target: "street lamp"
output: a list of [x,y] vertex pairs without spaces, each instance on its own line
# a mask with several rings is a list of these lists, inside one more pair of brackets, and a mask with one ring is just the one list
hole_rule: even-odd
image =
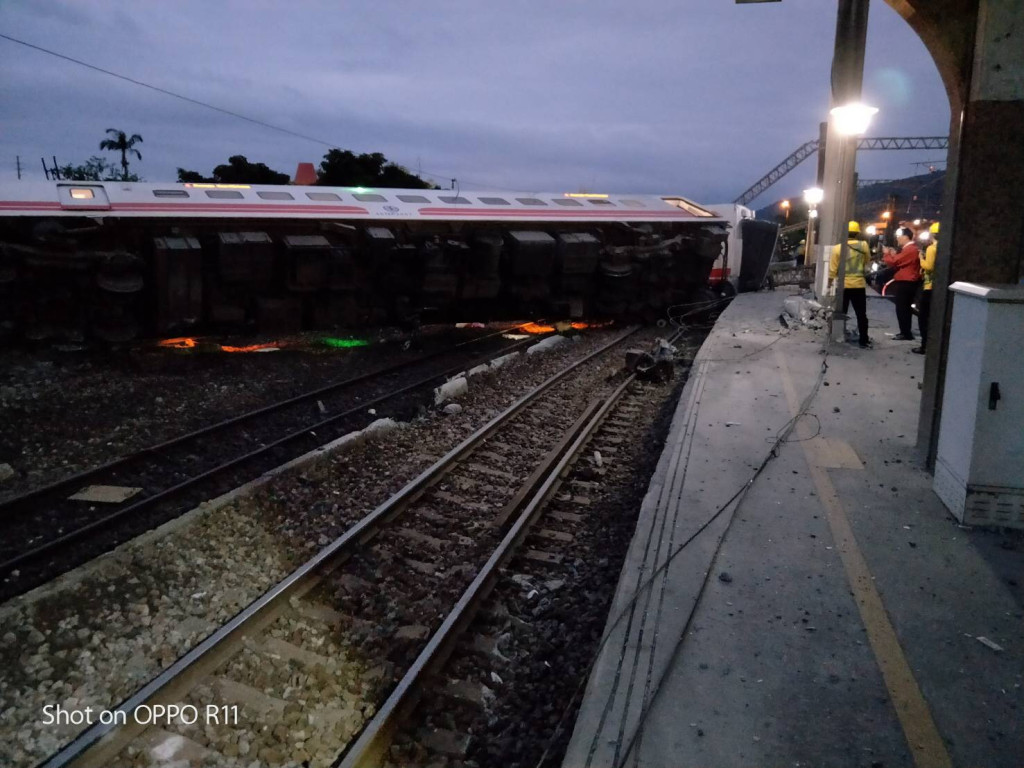
[[780,207],[785,211],[785,220],[787,224],[791,206],[791,202],[787,199],[780,202]]
[[[841,180],[843,191],[837,203],[837,220],[842,222],[842,230],[839,235],[839,261],[835,286],[835,303],[833,309],[832,337],[834,341],[845,341],[845,316],[843,312],[843,298],[847,259],[849,254],[849,242],[846,230],[855,204],[855,196],[852,190],[855,176],[853,162],[849,162],[851,178]],[[846,168],[848,153],[856,153],[855,139],[867,131],[872,117],[879,111],[876,107],[869,106],[859,102],[854,102],[833,108],[830,112],[836,132],[841,136],[839,168]],[[820,268],[825,269],[824,258]]]
[[879,112],[878,108],[872,107],[859,102],[855,102],[842,106],[833,108],[830,112],[836,129],[842,136],[861,136],[866,132],[872,117]]
[[805,240],[804,263],[806,265],[814,264],[813,248],[814,244],[814,220],[817,216],[816,206],[821,203],[824,198],[824,192],[821,188],[814,187],[803,190],[803,197],[808,206],[808,218],[807,231]]

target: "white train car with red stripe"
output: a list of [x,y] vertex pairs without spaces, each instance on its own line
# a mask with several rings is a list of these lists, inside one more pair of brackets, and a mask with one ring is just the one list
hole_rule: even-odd
[[707,298],[709,272],[728,235],[725,218],[681,196],[347,188],[199,183],[27,182],[0,184],[0,327],[10,336],[32,339],[78,339],[92,337],[113,341],[202,330],[255,330],[273,332],[390,322],[415,322],[426,314],[461,319],[543,316],[657,319],[672,305]]

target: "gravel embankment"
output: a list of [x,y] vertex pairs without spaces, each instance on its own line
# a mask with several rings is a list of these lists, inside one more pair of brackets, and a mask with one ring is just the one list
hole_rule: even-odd
[[271,353],[241,353],[207,352],[203,346],[188,350],[160,349],[151,344],[120,352],[3,351],[0,380],[0,464],[9,463],[15,475],[0,481],[0,501],[136,450],[268,404],[447,345],[491,332],[484,330],[432,326],[413,339],[393,331],[379,331],[369,336],[370,346],[348,349],[327,347],[311,336],[292,339],[292,345]]
[[0,752],[9,756],[11,766],[28,766],[50,753],[78,729],[59,730],[42,724],[41,708],[46,705],[109,707],[124,698],[310,555],[388,497],[481,424],[566,363],[612,338],[613,331],[589,333],[583,340],[528,359],[524,357],[497,372],[476,378],[468,394],[459,400],[464,410],[454,415],[433,414],[405,428],[378,436],[305,472],[279,478],[249,499],[199,516],[170,532],[122,547],[99,566],[87,566],[51,588],[12,600],[0,609],[0,708],[5,726],[0,734]]

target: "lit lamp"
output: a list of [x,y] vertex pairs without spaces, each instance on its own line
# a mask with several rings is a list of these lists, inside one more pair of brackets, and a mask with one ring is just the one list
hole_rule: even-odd
[[[854,164],[850,163],[851,178],[842,180],[842,189],[846,191],[836,203],[838,207],[835,220],[841,222],[842,230],[839,235],[839,261],[835,286],[835,299],[832,328],[832,340],[837,341],[845,341],[845,316],[843,312],[843,295],[849,246],[846,230],[854,202],[852,189],[854,181],[852,174]],[[830,112],[834,127],[839,135],[846,139],[840,143],[841,153],[839,167],[845,169],[847,165],[846,157],[848,152],[856,151],[853,141],[854,137],[862,136],[868,129],[871,119],[880,110],[859,102],[833,108]],[[823,281],[826,267],[823,254],[820,267]]]
[[791,205],[789,199],[781,201],[780,206],[785,212],[785,220],[787,224],[790,211]]
[[814,238],[814,230],[813,223],[818,214],[816,206],[821,203],[824,198],[824,192],[821,188],[813,187],[803,190],[803,197],[808,206],[808,217],[807,232],[805,241],[804,262],[805,265],[814,264],[813,250]]
[[858,102],[830,109],[835,128],[843,136],[861,136],[867,131],[872,117],[880,110],[876,108]]

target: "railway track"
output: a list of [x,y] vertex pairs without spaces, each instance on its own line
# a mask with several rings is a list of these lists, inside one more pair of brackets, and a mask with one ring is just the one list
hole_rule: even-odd
[[[254,410],[146,448],[0,503],[0,524],[5,532],[0,546],[0,578],[9,577],[2,591],[5,597],[22,592],[104,552],[129,539],[347,432],[361,429],[380,416],[408,416],[424,403],[431,389],[447,377],[541,339],[504,340],[505,329],[421,357],[340,381]],[[120,504],[112,505],[69,499],[68,493],[88,485],[103,485],[142,489],[137,495]]]
[[[632,329],[545,381],[456,446],[427,470],[119,706],[128,725],[95,724],[43,764],[48,767],[145,765],[152,756],[211,764],[331,764],[378,710],[388,711],[409,670],[420,668],[422,655],[436,644],[437,635],[461,621],[449,612],[461,610],[467,588],[485,578],[479,568],[494,571],[495,547],[508,549],[508,536],[521,539],[529,526],[520,515],[525,508],[535,513],[564,465],[588,436],[595,415],[604,415],[628,384],[609,383],[609,374],[621,368],[612,354],[630,334]],[[234,724],[190,724],[180,719],[157,726],[137,723],[135,714],[161,704],[193,705],[198,710],[237,711]]]
[[[562,585],[582,549],[575,537],[587,537],[589,494],[597,490],[627,431],[635,429],[640,407],[632,396],[635,378],[632,374],[604,399],[594,401],[571,432],[571,446],[549,455],[530,496],[517,507],[517,515],[493,553],[387,700],[340,761],[341,768],[365,768],[384,765],[428,765],[467,760],[481,720],[486,721],[514,662],[503,654],[509,626],[527,623],[511,614],[502,599],[491,599],[495,589],[504,582],[502,592],[523,592],[535,615]],[[556,720],[562,709],[549,701],[538,715]],[[500,755],[503,762],[521,761],[522,750]],[[572,679],[573,675],[544,662],[549,673]],[[571,472],[586,452],[582,472]]]

